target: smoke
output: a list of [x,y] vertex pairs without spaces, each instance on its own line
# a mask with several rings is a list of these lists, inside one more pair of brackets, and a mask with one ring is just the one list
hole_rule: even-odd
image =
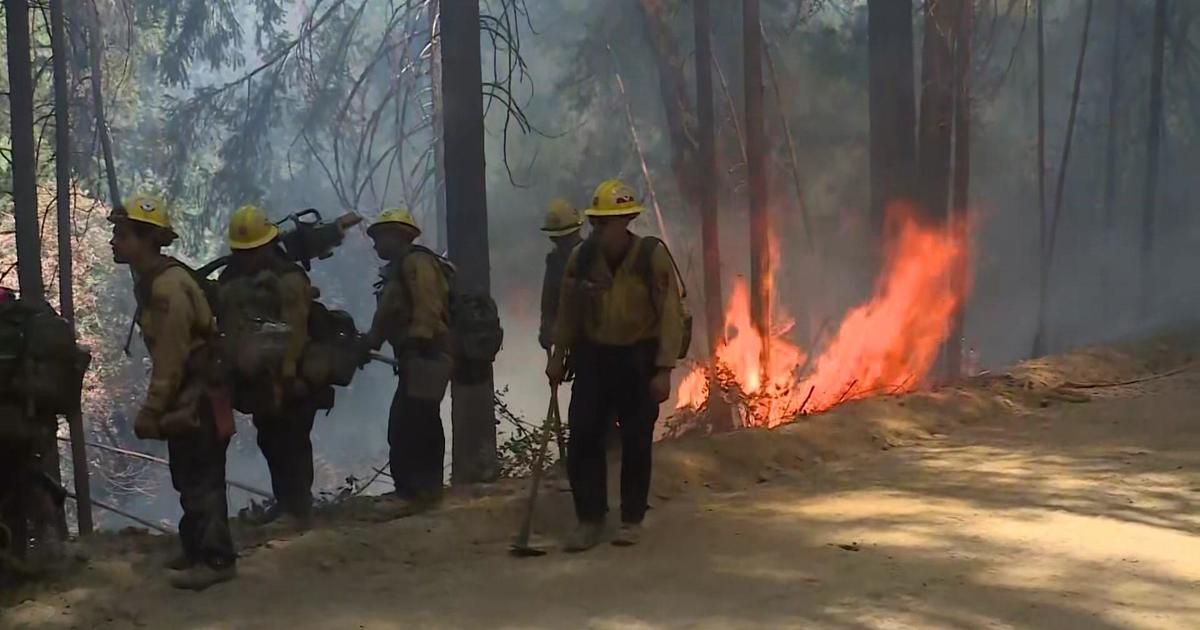
[[[533,29],[521,42],[528,77],[517,84],[519,102],[539,133],[504,135],[501,107],[488,113],[487,149],[492,286],[502,314],[507,340],[496,365],[496,383],[512,407],[529,421],[541,421],[547,400],[543,352],[536,342],[543,259],[550,245],[536,229],[547,201],[560,195],[584,206],[595,183],[617,175],[646,190],[605,45],[614,49],[673,247],[689,287],[697,331],[704,331],[698,213],[686,205],[674,179],[657,68],[636,3],[553,1],[529,2]],[[1200,155],[1200,107],[1187,66],[1170,55],[1190,36],[1192,7],[1186,3],[1170,37],[1167,68],[1167,117],[1152,273],[1144,286],[1140,266],[1151,2],[1126,4],[1119,70],[1123,86],[1117,117],[1117,197],[1111,214],[1103,206],[1114,17],[1104,3],[1095,14],[1051,277],[1048,327],[1050,352],[1133,336],[1193,320],[1200,304],[1199,286],[1186,271],[1200,263],[1200,222],[1196,221],[1194,172]],[[792,340],[807,349],[827,321],[836,322],[870,293],[879,257],[868,230],[868,155],[866,6],[860,2],[827,2],[812,18],[796,22],[792,3],[766,3],[768,29],[779,73],[782,113],[768,83],[767,136],[772,143],[770,198],[781,251],[776,292],[780,305],[798,317]],[[973,291],[967,304],[965,342],[993,369],[1029,357],[1036,326],[1040,237],[1036,181],[1036,67],[1033,17],[1022,14],[1027,3],[997,3],[1000,14],[978,16],[973,70],[971,210],[975,229]],[[714,44],[730,95],[717,86],[723,282],[726,293],[749,267],[745,172],[734,121],[741,111],[741,16],[736,3],[716,3]],[[338,390],[336,409],[316,421],[314,446],[322,466],[319,485],[335,487],[348,475],[366,476],[386,459],[386,420],[395,382],[387,367],[373,366],[360,373],[351,387]],[[1052,2],[1046,25],[1047,205],[1051,210],[1083,17],[1082,3]],[[287,126],[271,132],[272,170],[262,184],[265,205],[277,216],[311,205],[334,217],[344,210],[318,163],[283,159],[295,145],[295,129]],[[363,234],[355,232],[330,260],[318,262],[311,274],[327,305],[348,310],[365,329],[374,308],[371,282],[379,264]],[[389,205],[414,205],[431,246],[436,237],[431,188],[412,200],[386,167],[369,178],[368,217]],[[230,453],[229,477],[266,487],[268,475],[245,423]],[[689,9],[683,7],[671,24],[690,81],[694,62]],[[797,140],[802,201],[797,198],[779,116],[786,116]],[[152,142],[153,124],[129,130],[126,143]],[[216,85],[238,75],[239,69],[195,75]],[[403,149],[411,169],[425,151],[414,142]],[[367,78],[368,92],[393,79],[384,73]],[[209,230],[204,244],[218,250],[219,231]],[[658,227],[643,217],[635,229],[654,234]],[[804,234],[801,206],[807,210],[813,233]],[[449,402],[443,414],[450,454]],[[693,353],[706,351],[700,333]],[[921,32],[919,16],[916,35],[918,64]]]

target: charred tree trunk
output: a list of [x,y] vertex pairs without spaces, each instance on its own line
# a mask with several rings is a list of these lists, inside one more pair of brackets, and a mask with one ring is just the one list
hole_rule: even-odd
[[[951,212],[952,218],[950,225],[952,230],[965,230],[968,210],[971,157],[971,93],[970,86],[974,16],[972,0],[960,0],[958,23],[955,34],[955,66],[956,88],[954,115],[954,155]],[[964,298],[959,310],[955,313],[951,333],[946,346],[946,375],[948,380],[954,380],[962,376],[963,334],[965,321],[965,295],[968,281],[967,262],[965,258],[953,271],[954,290]]]
[[431,117],[434,148],[434,193],[436,228],[436,248],[439,253],[447,252],[447,215],[443,131],[444,106],[442,89],[442,64],[440,23],[441,9],[439,0],[432,0],[430,7],[431,65]]
[[18,273],[21,295],[24,299],[35,300],[45,299],[41,265],[41,248],[36,196],[36,171],[33,126],[33,93],[28,0],[4,0],[6,23],[12,156],[13,209],[15,220]]
[[[458,267],[457,284],[464,291],[490,293],[490,274],[481,55],[479,24],[480,9],[478,0],[462,0],[441,4],[441,23],[442,83],[444,102],[444,146],[448,252]],[[490,372],[480,385],[455,385],[453,389],[453,449],[451,479],[455,483],[470,483],[493,480],[497,474],[493,378]]]
[[[696,45],[696,75],[699,152],[698,174],[704,282],[705,318],[710,357],[714,358],[725,337],[719,239],[718,175],[716,149],[710,0],[694,0],[694,26]],[[709,415],[715,431],[733,429],[733,417],[724,406],[716,379],[716,369],[709,369],[712,379],[710,383]]]
[[[1110,62],[1110,75],[1105,163],[1105,179],[1103,203],[1104,221],[1104,251],[1112,253],[1115,243],[1116,211],[1115,209],[1118,185],[1117,167],[1118,163],[1118,117],[1122,88],[1120,68],[1122,57],[1122,43],[1121,32],[1124,15],[1123,0],[1113,0],[1113,38]],[[1101,262],[1102,268],[1102,292],[1106,314],[1111,314],[1116,301],[1113,295],[1112,279],[1113,267],[1111,257],[1105,256]]]
[[919,187],[918,196],[925,218],[935,221],[944,221],[948,213],[949,182],[953,116],[954,90],[952,48],[952,33],[955,26],[953,3],[958,0],[927,0],[925,7],[925,29],[922,54],[922,86],[919,129],[917,183]]
[[96,128],[100,140],[111,204],[115,208],[122,203],[116,171],[111,136],[106,117],[103,85],[104,40],[102,23],[96,3],[92,1],[91,5],[89,30],[87,37],[89,47],[90,79]]
[[759,0],[743,0],[744,82],[751,234],[751,311],[752,319],[763,341],[762,369],[769,365],[772,297],[770,257],[770,219],[768,209],[768,174],[766,170],[766,155],[763,100],[765,87],[763,79],[762,54],[763,50]]
[[916,121],[914,83],[913,22],[911,0],[868,0],[870,159],[870,208],[873,231],[881,236],[887,204],[900,199],[912,199],[916,159],[915,135]]
[[[56,176],[60,313],[74,328],[75,322],[73,295],[72,224],[71,210],[72,192],[70,156],[69,95],[67,71],[67,44],[62,0],[49,0],[55,108],[56,144],[55,158]],[[78,403],[67,417],[69,422],[79,533],[89,535],[93,529],[89,475],[85,436],[80,407]]]
[[1161,142],[1163,123],[1163,79],[1167,14],[1167,0],[1156,0],[1151,61],[1151,73],[1146,168],[1143,192],[1143,213],[1141,243],[1140,287],[1141,293],[1140,306],[1143,317],[1153,311],[1154,292],[1152,285],[1155,280],[1155,227],[1158,197],[1158,188]]

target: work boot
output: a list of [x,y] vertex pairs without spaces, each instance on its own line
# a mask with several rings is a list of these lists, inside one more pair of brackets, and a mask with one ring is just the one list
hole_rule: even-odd
[[175,588],[184,590],[201,591],[216,584],[232,580],[236,575],[236,567],[232,564],[221,567],[214,567],[206,563],[198,563],[192,567],[174,575],[169,580],[170,585]]
[[197,563],[185,553],[180,553],[170,558],[163,564],[164,568],[173,571],[183,571],[191,568]]
[[311,529],[313,520],[311,513],[298,515],[290,512],[284,512],[270,524],[271,529],[289,530],[301,532]]
[[410,496],[402,496],[391,493],[381,496],[374,505],[375,518],[380,521],[392,520],[422,513],[437,507],[441,501],[441,492]]
[[280,518],[284,513],[283,509],[277,502],[260,513],[250,514],[247,518],[250,524],[258,526],[263,526],[274,522]]
[[581,522],[572,533],[569,537],[564,551],[571,552],[581,552],[586,551],[600,544],[602,540],[604,532],[604,526],[603,522]]
[[640,541],[642,527],[640,523],[622,523],[615,537],[611,542],[612,545],[620,547],[627,547],[637,545]]

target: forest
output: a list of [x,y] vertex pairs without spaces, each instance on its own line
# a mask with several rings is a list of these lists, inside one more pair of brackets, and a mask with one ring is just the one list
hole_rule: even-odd
[[[259,203],[278,219],[310,207],[331,218],[352,210],[371,220],[388,207],[410,207],[429,247],[455,261],[461,282],[495,296],[506,340],[487,384],[456,388],[446,402],[448,479],[462,485],[528,473],[546,396],[535,302],[547,243],[537,229],[550,198],[563,197],[584,208],[596,183],[618,176],[636,187],[648,206],[634,230],[662,238],[675,253],[695,320],[695,342],[658,431],[664,437],[783,425],[851,401],[947,386],[1024,360],[1166,330],[1195,320],[1200,291],[1190,272],[1200,261],[1195,165],[1200,164],[1200,3],[1174,0],[307,0],[4,0],[6,65],[0,71],[0,285],[45,298],[71,323],[92,354],[78,417],[60,422],[53,450],[66,488],[89,482],[97,528],[121,528],[130,516],[159,525],[177,512],[159,447],[135,439],[132,422],[147,380],[148,358],[140,343],[126,344],[134,304],[130,278],[112,262],[106,215],[132,193],[151,192],[168,200],[179,239],[170,253],[196,267],[225,253],[225,228],[238,205]],[[327,501],[378,491],[392,370],[377,364],[360,372],[314,428],[317,485]],[[352,313],[361,328],[370,323],[376,260],[364,230],[311,270],[323,303]],[[268,482],[250,430],[236,436],[228,457],[233,511],[261,500]],[[69,500],[72,527],[85,528]]]

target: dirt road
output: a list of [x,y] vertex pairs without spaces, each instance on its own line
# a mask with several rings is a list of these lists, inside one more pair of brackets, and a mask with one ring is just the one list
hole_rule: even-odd
[[[1166,370],[1168,365],[1104,355],[1025,370],[1018,379],[946,392],[854,404],[782,429],[682,441],[661,447],[651,516],[643,545],[519,560],[505,556],[516,516],[518,484],[458,496],[440,513],[377,524],[358,522],[345,515],[310,532],[245,550],[239,580],[199,594],[175,593],[161,583],[162,541],[126,543],[121,555],[95,549],[86,569],[0,613],[0,626],[8,628],[203,628],[374,629],[406,627],[631,628],[1200,628],[1200,370],[1185,368],[1167,377],[1121,386],[1052,390],[1039,387],[1083,378],[1103,383]],[[566,494],[552,494],[542,519],[552,535],[563,532],[569,520]]]

